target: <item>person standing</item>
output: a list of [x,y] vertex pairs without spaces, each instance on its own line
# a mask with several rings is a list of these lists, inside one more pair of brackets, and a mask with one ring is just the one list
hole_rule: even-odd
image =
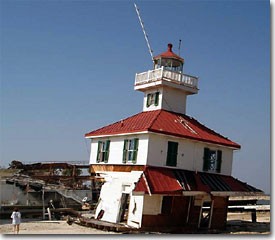
[[18,208],[14,208],[14,211],[13,211],[11,216],[12,220],[13,229],[14,233],[18,233],[17,234],[19,233],[19,228],[21,221],[21,214],[18,210]]

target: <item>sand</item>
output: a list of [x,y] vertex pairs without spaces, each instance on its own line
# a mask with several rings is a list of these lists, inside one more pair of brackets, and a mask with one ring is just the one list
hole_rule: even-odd
[[[23,219],[23,221],[20,225],[20,230],[19,234],[48,234],[46,235],[53,234],[78,234],[76,235],[83,234],[117,234],[119,233],[103,231],[97,229],[85,227],[75,224],[70,225],[65,221],[45,221],[29,220],[27,221]],[[1,234],[13,234],[13,230],[10,221],[6,220],[1,220],[0,231]]]
[[[65,221],[44,221],[33,219],[23,219],[23,220],[20,226],[20,230],[19,234],[56,234],[82,235],[85,234],[118,234],[120,233],[104,231],[93,228],[85,227],[74,223],[70,225]],[[257,222],[252,224],[251,218],[251,214],[247,213],[229,213],[228,216],[227,228],[224,234],[257,234],[255,235],[264,234],[270,234],[270,212],[263,213],[259,212],[257,215]],[[11,222],[10,220],[0,220],[0,234],[13,234]]]

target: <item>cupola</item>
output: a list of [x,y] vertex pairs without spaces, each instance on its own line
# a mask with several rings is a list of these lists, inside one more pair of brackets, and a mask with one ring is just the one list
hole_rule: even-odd
[[185,114],[186,108],[186,100],[187,96],[198,93],[198,78],[193,76],[189,75],[183,73],[183,69],[184,59],[178,55],[174,53],[172,49],[173,45],[169,42],[167,51],[162,53],[158,55],[153,58],[154,64],[154,68],[151,70],[146,71],[148,72],[137,73],[135,79],[135,89],[144,93],[143,111],[150,111],[154,110],[163,109],[171,111]]
[[173,45],[170,43],[169,42],[167,51],[160,54],[154,57],[154,69],[158,69],[159,68],[164,67],[165,70],[175,71],[178,72],[182,72],[183,70],[184,59],[179,56],[172,51],[172,49]]

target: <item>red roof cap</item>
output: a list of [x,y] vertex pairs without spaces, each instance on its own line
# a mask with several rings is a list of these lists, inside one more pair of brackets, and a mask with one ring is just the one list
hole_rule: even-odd
[[167,51],[160,54],[154,57],[154,59],[165,58],[172,58],[182,61],[180,62],[184,62],[184,59],[179,56],[172,51],[172,49],[173,45],[170,43],[168,43],[168,47]]

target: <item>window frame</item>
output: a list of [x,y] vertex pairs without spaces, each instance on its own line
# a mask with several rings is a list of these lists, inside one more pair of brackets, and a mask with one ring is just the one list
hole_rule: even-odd
[[153,105],[156,106],[160,105],[159,104],[159,98],[160,92],[156,91],[158,92],[150,93],[147,94],[146,104],[147,108]]
[[124,139],[123,154],[122,162],[125,163],[136,163],[137,161],[138,148],[139,142],[139,138],[133,138],[129,139]]
[[104,141],[98,141],[97,157],[96,160],[97,163],[103,163],[101,162],[107,163],[109,158],[110,144],[110,140],[106,140]]
[[[220,173],[221,172],[222,156],[222,151],[220,150],[212,149],[208,148],[204,148],[203,163],[203,171],[208,172],[216,173]],[[213,158],[215,154],[215,159],[213,159]]]

